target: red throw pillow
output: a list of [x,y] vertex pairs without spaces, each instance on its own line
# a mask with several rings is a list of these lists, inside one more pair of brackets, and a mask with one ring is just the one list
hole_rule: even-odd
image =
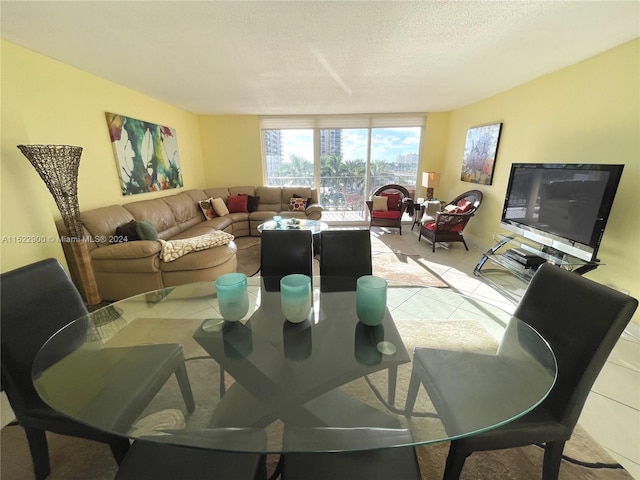
[[399,193],[390,193],[382,192],[381,195],[387,197],[387,200],[388,210],[399,210],[401,209],[400,202],[401,194]]
[[457,204],[458,209],[458,213],[464,213],[468,211],[473,207],[473,203],[466,200],[460,200]]
[[248,195],[237,195],[235,196],[229,196],[228,198],[227,207],[230,213],[248,213]]

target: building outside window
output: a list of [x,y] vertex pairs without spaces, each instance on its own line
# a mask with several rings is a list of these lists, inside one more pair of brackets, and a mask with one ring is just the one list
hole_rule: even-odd
[[267,185],[310,186],[318,188],[320,200],[326,212],[339,212],[345,219],[345,213],[349,212],[349,218],[363,220],[367,217],[364,203],[378,187],[391,183],[407,187],[410,191],[416,189],[425,115],[410,116],[371,117],[367,116],[311,117],[266,117],[261,119],[264,157],[264,170]]

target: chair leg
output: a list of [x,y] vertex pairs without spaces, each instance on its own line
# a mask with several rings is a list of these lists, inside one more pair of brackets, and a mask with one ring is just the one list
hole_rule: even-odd
[[451,443],[445,466],[445,472],[444,470],[443,480],[459,480],[466,459],[471,453],[460,448],[459,442],[454,440]]
[[410,415],[413,410],[417,396],[418,391],[421,383],[419,375],[415,371],[415,365],[411,375],[409,387],[407,393],[405,407],[405,415]]
[[36,480],[44,480],[50,475],[50,462],[48,448],[48,444],[45,431],[40,429],[24,427],[32,459]]
[[461,240],[464,245],[464,246],[467,251],[469,250],[467,245],[463,237],[461,237]]
[[130,443],[128,439],[119,437],[109,443],[110,448],[113,456],[119,466],[123,462],[126,455],[130,447]]
[[559,471],[565,442],[561,441],[557,441],[555,442],[547,442],[545,445],[542,480],[557,480],[559,476]]
[[391,406],[395,403],[395,399],[397,379],[397,370],[398,370],[397,366],[393,366],[388,369],[388,401]]
[[175,375],[177,380],[184,400],[187,408],[188,412],[193,412],[195,409],[195,404],[185,364],[183,362],[175,369]]

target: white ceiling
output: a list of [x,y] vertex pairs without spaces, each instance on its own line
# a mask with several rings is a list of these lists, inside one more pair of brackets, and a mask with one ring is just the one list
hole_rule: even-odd
[[636,0],[616,1],[284,1],[1,1],[1,36],[14,43],[197,114],[320,114],[448,111],[482,99],[587,58],[640,36],[640,2]]

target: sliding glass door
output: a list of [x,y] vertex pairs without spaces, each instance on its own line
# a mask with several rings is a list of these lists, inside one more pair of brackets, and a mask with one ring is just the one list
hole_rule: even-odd
[[[411,191],[415,190],[419,163],[424,117],[404,119],[401,126],[376,126],[376,122],[384,124],[384,120],[371,117],[339,118],[334,128],[323,128],[324,124],[330,125],[333,120],[323,117],[316,117],[309,119],[264,119],[262,128],[265,174],[267,185],[291,185],[312,186],[318,188],[320,200],[329,219],[336,221],[365,221],[368,213],[364,202],[381,186],[392,183],[407,187]],[[302,125],[309,128],[294,128]],[[267,128],[273,126],[282,128]]]

